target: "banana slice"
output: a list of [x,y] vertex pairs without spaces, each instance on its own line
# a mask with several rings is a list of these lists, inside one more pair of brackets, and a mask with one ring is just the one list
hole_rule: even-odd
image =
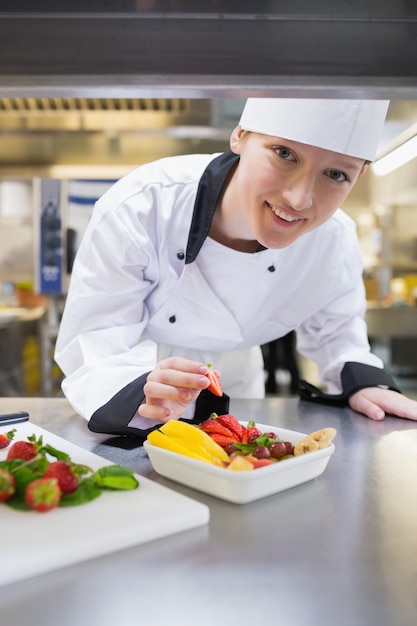
[[319,445],[317,441],[310,436],[306,436],[295,445],[294,450],[294,456],[298,456],[306,453],[314,451],[319,449]]
[[324,428],[309,434],[297,443],[294,448],[294,455],[297,456],[309,452],[324,448],[330,445],[337,433],[336,429],[330,427],[328,428]]
[[329,428],[324,428],[309,434],[311,435],[308,436],[312,438],[319,443],[319,449],[326,447],[332,442],[335,437],[337,432],[335,428],[327,427]]

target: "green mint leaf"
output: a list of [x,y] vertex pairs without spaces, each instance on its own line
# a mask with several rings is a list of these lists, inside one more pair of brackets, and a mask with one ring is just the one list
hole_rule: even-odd
[[34,480],[42,477],[49,463],[45,458],[38,458],[37,460],[29,463],[16,460],[17,462],[13,463],[13,467],[11,470],[15,480],[16,492],[23,494],[28,484]]
[[40,450],[40,452],[48,454],[54,457],[58,460],[69,462],[70,462],[71,458],[68,454],[62,451],[58,450],[52,446],[48,444],[45,444]]
[[126,467],[118,465],[109,465],[101,468],[94,473],[94,478],[98,486],[103,489],[126,490],[132,490],[138,488],[139,483],[135,477],[133,471]]
[[79,479],[88,475],[88,474],[92,474],[92,470],[91,468],[87,466],[82,464],[78,464],[71,462],[70,465],[71,465],[71,469],[75,476]]
[[12,498],[4,502],[6,505],[13,509],[21,511],[29,511],[30,509],[29,505],[28,505],[24,499],[24,495],[21,493],[15,493]]
[[257,446],[253,444],[247,444],[234,442],[233,446],[234,445],[236,449],[246,455],[249,455],[253,452]]

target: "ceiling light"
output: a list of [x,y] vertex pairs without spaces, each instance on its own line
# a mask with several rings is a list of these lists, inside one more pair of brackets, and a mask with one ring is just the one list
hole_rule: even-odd
[[374,174],[378,176],[383,176],[391,172],[415,158],[417,155],[417,135],[415,135],[386,154],[374,162],[371,167]]

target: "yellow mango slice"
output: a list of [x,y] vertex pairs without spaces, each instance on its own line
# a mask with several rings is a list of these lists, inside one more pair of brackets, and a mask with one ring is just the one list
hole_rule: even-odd
[[213,458],[208,452],[203,449],[197,449],[195,446],[191,448],[184,445],[177,439],[166,435],[158,430],[155,430],[148,434],[147,439],[151,444],[189,457],[198,460],[209,463],[213,463]]
[[160,427],[160,429],[165,434],[180,440],[184,440],[183,445],[186,445],[185,441],[191,442],[196,446],[200,446],[207,450],[211,456],[213,456],[221,461],[229,462],[229,458],[225,450],[210,437],[210,435],[200,429],[195,425],[181,421],[175,420],[170,420]]

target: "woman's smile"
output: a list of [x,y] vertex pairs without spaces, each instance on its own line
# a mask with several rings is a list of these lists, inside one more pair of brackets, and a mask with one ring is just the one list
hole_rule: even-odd
[[271,209],[274,216],[278,218],[280,222],[284,222],[284,224],[290,225],[304,220],[305,218],[280,206],[274,205],[266,201],[265,201],[267,206]]

